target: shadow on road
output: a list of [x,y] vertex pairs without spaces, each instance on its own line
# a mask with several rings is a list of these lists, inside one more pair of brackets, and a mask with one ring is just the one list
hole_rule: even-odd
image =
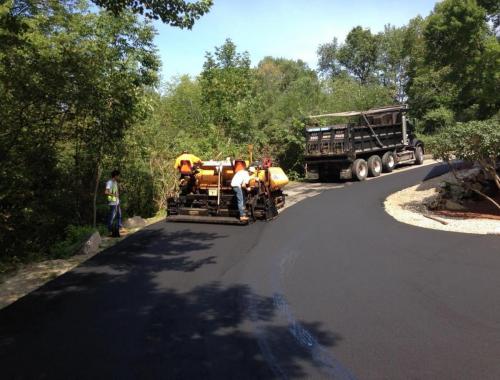
[[[185,291],[171,288],[169,278],[174,272],[186,272],[184,276],[216,261],[215,255],[210,255],[210,248],[222,235],[185,230],[174,232],[151,230],[137,234],[23,298],[0,312],[0,357],[3,378],[35,379],[223,379],[227,378],[248,379],[273,379],[278,375],[271,370],[251,327],[253,323],[267,322],[264,333],[271,339],[285,342],[279,353],[280,366],[285,369],[288,377],[306,376],[301,363],[311,360],[311,352],[295,343],[288,325],[273,325],[272,320],[276,312],[272,298],[258,296],[246,285],[236,284],[225,286],[211,280]],[[320,324],[303,323],[325,348],[333,346],[340,337],[322,330]],[[256,312],[249,315],[248,304],[254,305]],[[205,256],[197,258],[196,253],[202,251]]]
[[433,166],[423,179],[422,181],[424,182],[431,179],[442,175],[447,173],[450,169],[448,165],[446,164],[441,164],[439,165]]
[[[423,181],[429,180],[447,173],[451,170],[450,164],[446,163],[442,163],[435,166],[428,172]],[[451,166],[456,170],[469,169],[472,167],[472,163],[458,160],[451,161]]]
[[115,246],[99,255],[95,256],[95,260],[88,262],[90,267],[98,267],[104,265],[120,270],[124,268],[131,269],[135,267],[141,270],[161,271],[165,270],[191,272],[206,264],[215,264],[215,256],[200,258],[198,254],[204,251],[209,251],[217,240],[228,237],[217,233],[197,232],[186,229],[178,231],[150,230],[142,231],[121,242]]

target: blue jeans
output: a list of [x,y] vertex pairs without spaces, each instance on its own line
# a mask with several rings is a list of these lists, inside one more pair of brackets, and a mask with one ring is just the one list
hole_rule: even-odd
[[240,216],[245,216],[245,212],[244,197],[243,191],[241,187],[233,187],[233,191],[234,191],[236,195],[238,208]]
[[117,220],[119,228],[123,227],[122,226],[122,217],[120,205],[109,205],[110,209],[108,219],[108,229],[111,233],[113,224],[115,218],[117,218]]

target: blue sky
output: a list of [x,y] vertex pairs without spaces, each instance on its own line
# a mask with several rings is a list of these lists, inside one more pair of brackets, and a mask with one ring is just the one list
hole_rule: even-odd
[[215,0],[211,11],[200,19],[191,30],[184,30],[155,23],[158,33],[156,42],[162,62],[162,79],[167,80],[176,75],[185,74],[195,76],[201,71],[206,51],[213,51],[215,46],[220,46],[227,38],[231,38],[240,51],[248,50],[254,66],[266,55],[295,59],[302,59],[313,68],[317,66],[316,51],[319,44],[331,41],[335,36],[342,42],[350,29],[358,25],[369,27],[374,33],[383,30],[384,25],[390,23],[397,26],[403,25],[418,14],[425,16],[433,9],[436,0],[273,0]]

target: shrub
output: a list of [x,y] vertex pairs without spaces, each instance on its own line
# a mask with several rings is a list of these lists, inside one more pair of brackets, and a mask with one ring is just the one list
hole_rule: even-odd
[[50,251],[50,256],[53,258],[66,258],[71,256],[75,254],[80,247],[89,236],[97,230],[101,233],[103,233],[103,229],[100,227],[97,229],[90,226],[81,226],[69,225],[65,231],[65,239],[53,245]]
[[445,107],[441,106],[441,107],[428,111],[423,117],[423,133],[430,134],[438,132],[453,125],[454,121],[454,112]]
[[433,137],[429,143],[435,157],[449,162],[453,157],[467,161],[479,163],[482,169],[492,177],[497,187],[500,189],[500,177],[496,169],[497,163],[500,157],[500,119],[493,118],[485,121],[472,121],[465,123],[458,123],[441,131],[441,132]]

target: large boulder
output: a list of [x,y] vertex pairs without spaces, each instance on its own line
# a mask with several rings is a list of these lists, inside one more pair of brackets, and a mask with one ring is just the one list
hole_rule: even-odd
[[129,229],[136,228],[140,228],[146,226],[146,222],[142,217],[138,216],[134,216],[134,217],[126,219],[123,224],[124,227]]
[[100,235],[97,231],[91,234],[88,238],[82,245],[76,254],[81,255],[85,255],[94,254],[98,252],[100,244],[101,244],[102,240]]

